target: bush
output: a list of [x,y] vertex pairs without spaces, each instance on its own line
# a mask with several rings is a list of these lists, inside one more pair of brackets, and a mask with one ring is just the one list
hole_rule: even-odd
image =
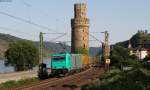
[[120,72],[116,71],[118,72],[114,71],[116,72],[112,71],[110,72],[105,74],[101,79],[95,82],[83,89],[84,90],[149,90],[150,82],[149,84],[150,80],[150,75],[149,73],[150,71],[146,70],[139,69],[135,69],[127,72],[122,72],[118,71]]
[[143,68],[148,69],[150,70],[150,62],[143,62],[142,65]]
[[136,60],[124,60],[126,61],[122,61],[122,65],[125,66],[130,66],[136,68],[141,67],[141,62]]

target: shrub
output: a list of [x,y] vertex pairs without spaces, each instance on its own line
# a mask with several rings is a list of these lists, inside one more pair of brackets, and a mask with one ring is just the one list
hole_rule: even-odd
[[85,88],[85,86],[83,90],[149,90],[150,82],[149,84],[150,80],[150,74],[146,74],[150,72],[149,70],[135,69],[127,72],[116,72],[112,73],[112,70],[110,73],[106,73],[101,79],[93,83]]
[[143,62],[142,65],[142,67],[150,70],[150,62]]

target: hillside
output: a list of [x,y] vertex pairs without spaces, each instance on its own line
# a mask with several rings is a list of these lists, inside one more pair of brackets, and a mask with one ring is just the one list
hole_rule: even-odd
[[9,43],[15,41],[20,40],[24,40],[20,38],[18,38],[16,37],[8,34],[4,34],[0,33],[0,57],[1,59],[4,55],[4,52],[8,49]]
[[129,44],[129,42],[130,42],[133,48],[139,47],[141,45],[142,48],[146,48],[150,49],[150,33],[149,33],[146,31],[138,31],[137,33],[133,35],[130,39],[122,42],[116,43],[116,45],[120,45],[127,48]]
[[[26,39],[22,39],[11,35],[7,34],[0,33],[0,58],[4,57],[4,53],[9,47],[9,43],[20,40],[24,40]],[[69,53],[70,51],[70,46],[66,45],[65,46],[59,43],[48,42],[44,42],[44,50],[47,56],[48,53],[53,53],[53,52],[57,53],[63,51],[64,46],[65,48]],[[90,55],[94,56],[97,55],[98,51],[99,53],[101,49],[98,47],[91,47],[90,50]],[[38,49],[39,43],[38,41],[33,41],[37,47]]]
[[0,39],[6,41],[7,42],[11,42],[19,40],[24,40],[22,39],[17,37],[7,34],[0,33]]

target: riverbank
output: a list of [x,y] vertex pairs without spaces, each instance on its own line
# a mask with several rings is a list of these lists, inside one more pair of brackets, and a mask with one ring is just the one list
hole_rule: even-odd
[[[5,61],[4,60],[0,60],[0,74],[5,73],[10,73],[15,72],[14,67],[12,66],[5,66]],[[50,66],[51,64],[50,59],[46,58],[45,60],[44,58],[44,63],[46,63],[48,68],[52,67]],[[33,68],[33,70],[37,70],[35,69],[38,68],[38,66],[37,66]]]

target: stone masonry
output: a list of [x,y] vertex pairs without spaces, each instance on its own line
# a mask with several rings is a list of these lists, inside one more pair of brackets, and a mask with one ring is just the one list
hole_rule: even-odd
[[72,18],[71,21],[72,35],[71,42],[71,52],[74,53],[76,52],[74,51],[80,49],[78,48],[83,48],[87,50],[89,53],[89,19],[87,17],[87,13],[86,15],[87,9],[87,5],[83,3],[78,3],[80,4],[75,4],[74,7],[74,13],[75,11],[74,16],[73,20]]

